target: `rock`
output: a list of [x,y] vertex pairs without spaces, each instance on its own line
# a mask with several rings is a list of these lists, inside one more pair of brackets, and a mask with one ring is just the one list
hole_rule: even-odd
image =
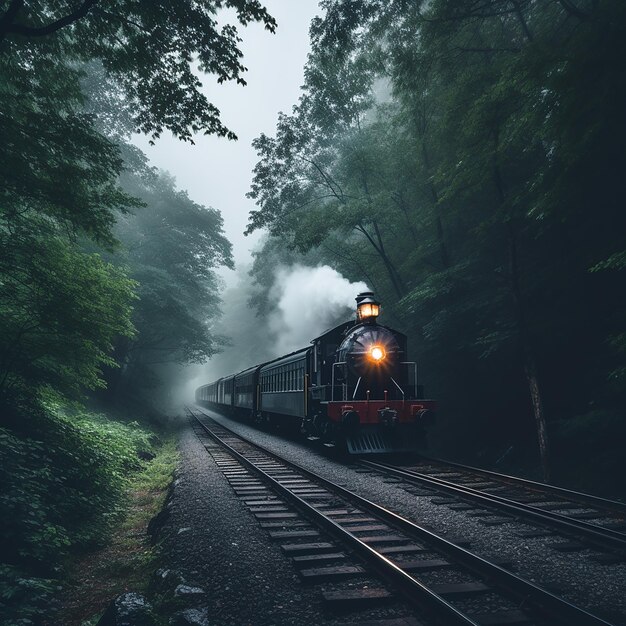
[[170,510],[168,508],[164,508],[149,521],[147,528],[147,533],[150,538],[151,543],[153,546],[156,542],[159,534],[170,514]]
[[155,458],[155,454],[150,451],[145,450],[141,450],[137,452],[137,454],[138,458],[145,461],[150,461],[154,459]]
[[208,617],[208,608],[200,608],[198,609],[187,609],[176,613],[169,621],[170,626],[211,626]]
[[149,588],[150,593],[155,594],[163,595],[167,593],[171,593],[174,589],[185,584],[185,579],[179,571],[169,569],[161,568],[154,572],[150,581]]
[[200,595],[204,595],[206,593],[204,589],[197,587],[193,587],[188,585],[180,584],[175,588],[174,595],[177,597],[185,598],[194,597],[194,598]]
[[140,594],[130,592],[118,596],[109,606],[98,622],[96,626],[156,626],[155,618],[150,604],[145,597]]

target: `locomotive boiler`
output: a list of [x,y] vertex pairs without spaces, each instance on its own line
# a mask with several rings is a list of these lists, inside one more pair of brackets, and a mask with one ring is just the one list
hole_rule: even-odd
[[311,439],[345,447],[350,454],[361,454],[411,450],[425,443],[426,430],[434,415],[434,401],[423,398],[423,389],[418,383],[417,363],[407,360],[407,340],[406,335],[378,323],[380,304],[371,292],[362,292],[356,298],[356,320],[342,324],[313,339],[310,346],[199,387],[196,391],[196,403],[238,415],[257,422],[266,422],[299,427],[301,433]]

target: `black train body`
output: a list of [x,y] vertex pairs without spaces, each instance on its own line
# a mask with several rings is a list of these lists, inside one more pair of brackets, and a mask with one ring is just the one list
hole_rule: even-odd
[[361,454],[409,450],[424,444],[426,430],[434,415],[435,402],[423,397],[423,389],[418,384],[416,363],[407,360],[407,337],[403,334],[376,322],[379,306],[370,291],[357,296],[357,321],[342,324],[313,339],[310,346],[200,387],[196,390],[196,403],[259,422],[271,422],[287,426],[296,426],[306,436],[345,447],[350,454]]

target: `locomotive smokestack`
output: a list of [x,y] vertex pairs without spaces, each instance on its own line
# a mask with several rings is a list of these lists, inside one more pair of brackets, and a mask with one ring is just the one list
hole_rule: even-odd
[[375,299],[373,292],[369,291],[359,293],[356,298],[357,308],[357,323],[371,324],[375,324],[380,311],[380,302]]

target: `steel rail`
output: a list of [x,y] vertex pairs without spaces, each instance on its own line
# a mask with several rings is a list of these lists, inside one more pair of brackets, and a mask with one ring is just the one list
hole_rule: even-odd
[[[220,427],[277,461],[305,475],[360,507],[373,513],[390,525],[404,532],[409,536],[432,546],[437,550],[450,556],[480,578],[489,580],[496,590],[505,590],[521,601],[519,606],[531,608],[542,617],[548,617],[558,624],[588,626],[611,626],[610,623],[508,571],[478,556],[399,515],[358,495],[353,492],[322,477],[315,473],[288,460],[218,423]],[[402,571],[402,576],[396,573],[389,575],[402,581],[402,589],[405,594],[409,580],[419,584],[413,589],[419,592],[421,597],[434,604],[433,609],[440,612],[449,603],[410,576],[379,553],[318,511],[306,502],[269,477],[273,484],[292,501],[303,504],[303,509],[333,531],[335,530],[361,553],[383,569],[388,562],[394,568],[386,572]],[[257,473],[266,474],[234,450],[234,454]],[[189,408],[188,410],[204,430],[210,434],[210,430]],[[470,624],[475,622],[452,607],[456,613],[469,620],[461,623]]]
[[458,484],[436,477],[406,469],[402,469],[373,461],[362,460],[361,464],[386,474],[415,483],[433,486],[441,491],[476,501],[485,506],[520,515],[532,519],[550,527],[585,537],[588,542],[603,549],[617,550],[626,554],[626,535],[620,532],[584,521],[571,518],[563,514],[545,510],[494,494],[486,493],[468,486]]
[[428,462],[438,463],[443,465],[468,471],[487,477],[510,483],[533,490],[537,490],[584,504],[608,510],[617,513],[617,512],[626,513],[626,503],[597,496],[583,492],[580,492],[548,483],[544,483],[507,474],[500,473],[438,458],[425,456],[420,454],[420,458]]
[[[260,476],[280,495],[295,506],[302,514],[319,527],[320,526],[341,542],[348,545],[367,562],[371,564],[374,570],[401,590],[406,599],[413,605],[424,610],[424,605],[446,624],[465,626],[480,626],[479,624],[461,612],[443,598],[412,577],[406,572],[311,505],[286,487],[223,440],[190,411],[205,432],[222,446],[241,463]],[[259,448],[273,458],[284,463],[283,459],[272,454],[242,437],[241,439],[251,446]]]

